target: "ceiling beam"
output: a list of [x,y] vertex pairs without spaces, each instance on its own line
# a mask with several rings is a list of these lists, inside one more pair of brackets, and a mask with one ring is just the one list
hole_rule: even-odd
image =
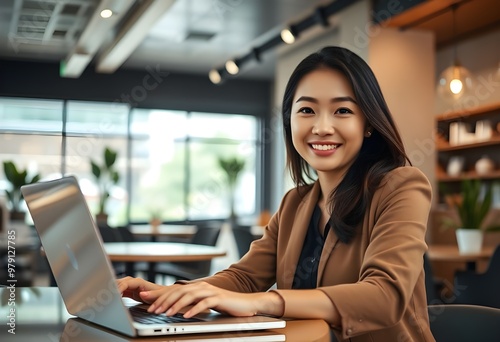
[[[125,15],[134,2],[134,0],[102,0],[96,8],[85,29],[80,36],[75,46],[62,63],[61,61],[60,77],[78,78],[83,72],[101,47],[105,40],[111,37],[105,33],[111,34],[112,30]],[[101,11],[105,9],[111,9],[114,14],[109,18],[105,19],[100,16]]]
[[118,69],[129,57],[144,39],[147,35],[153,26],[164,14],[176,0],[145,0],[140,5],[130,16],[121,28],[113,42],[104,51],[98,58],[96,68],[97,72],[106,73],[112,73]]

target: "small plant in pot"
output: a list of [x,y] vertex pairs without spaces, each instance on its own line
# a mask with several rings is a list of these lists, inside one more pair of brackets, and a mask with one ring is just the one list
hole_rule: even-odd
[[234,208],[235,204],[235,190],[238,177],[240,173],[244,168],[245,164],[245,160],[236,157],[226,158],[228,159],[220,158],[218,159],[218,163],[220,167],[226,175],[226,179],[229,193],[230,215],[229,220],[232,225],[236,224],[236,216]]
[[41,179],[39,174],[29,177],[26,169],[23,170],[16,167],[13,161],[3,161],[4,172],[7,179],[11,185],[11,190],[5,190],[9,205],[10,205],[10,220],[19,220],[24,221],[25,217],[25,212],[21,210],[21,206],[23,199],[21,191],[22,186],[38,182]]
[[106,205],[110,195],[111,187],[115,185],[119,182],[120,176],[118,172],[114,167],[117,159],[117,152],[107,147],[106,146],[103,156],[104,164],[99,164],[92,160],[90,160],[92,172],[96,179],[99,190],[99,201],[98,212],[96,215],[96,221],[99,223],[107,223],[107,219],[108,215],[106,211]]
[[[449,204],[455,209],[459,219],[448,218],[444,221],[446,226],[455,228],[459,250],[463,254],[479,252],[482,248],[483,232],[487,230],[498,230],[500,227],[496,226],[492,226],[484,227],[485,220],[491,209],[493,198],[493,192],[491,184],[484,184],[479,180],[463,180],[461,183],[461,193],[447,196]],[[482,196],[481,186],[484,186],[484,195]]]

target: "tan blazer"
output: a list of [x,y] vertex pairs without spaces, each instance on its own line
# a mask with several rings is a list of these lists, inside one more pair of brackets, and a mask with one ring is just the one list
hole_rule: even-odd
[[[333,231],[328,234],[321,256],[318,272],[317,287],[329,297],[341,315],[341,327],[333,327],[338,340],[363,341],[434,341],[429,328],[424,279],[423,255],[426,250],[425,235],[431,200],[431,188],[427,179],[416,167],[400,167],[386,175],[367,210],[363,224],[350,244],[336,243],[338,239]],[[204,280],[214,285],[230,290],[242,292],[265,291],[276,282],[278,289],[290,289],[312,213],[320,194],[318,182],[304,189],[303,198],[295,188],[285,195],[279,208],[266,228],[263,237],[252,244],[248,253],[237,263],[226,270]]]

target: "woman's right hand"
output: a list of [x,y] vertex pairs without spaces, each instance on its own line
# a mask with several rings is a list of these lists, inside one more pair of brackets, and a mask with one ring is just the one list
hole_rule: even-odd
[[160,285],[147,281],[141,278],[136,278],[128,276],[117,280],[118,288],[123,297],[128,297],[141,302],[149,304],[152,302],[142,298],[141,292],[154,290],[158,290],[164,287]]

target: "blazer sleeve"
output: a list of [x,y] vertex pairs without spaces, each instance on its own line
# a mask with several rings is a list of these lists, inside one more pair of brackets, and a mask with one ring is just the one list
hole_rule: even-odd
[[280,205],[280,209],[274,214],[270,220],[269,224],[265,227],[263,236],[252,243],[248,252],[242,259],[228,268],[219,272],[212,276],[199,279],[194,281],[204,281],[218,287],[233,291],[250,293],[253,292],[267,291],[276,281],[276,265],[278,230],[282,208],[290,193],[290,190],[284,197]]
[[404,167],[393,170],[385,177],[380,187],[375,193],[368,213],[363,224],[368,226],[369,242],[362,261],[358,282],[318,288],[327,295],[340,313],[342,335],[345,339],[364,333],[389,327],[400,321],[412,297],[414,288],[423,268],[423,255],[427,248],[425,236],[431,201],[431,188],[427,179],[420,170],[413,167]]

